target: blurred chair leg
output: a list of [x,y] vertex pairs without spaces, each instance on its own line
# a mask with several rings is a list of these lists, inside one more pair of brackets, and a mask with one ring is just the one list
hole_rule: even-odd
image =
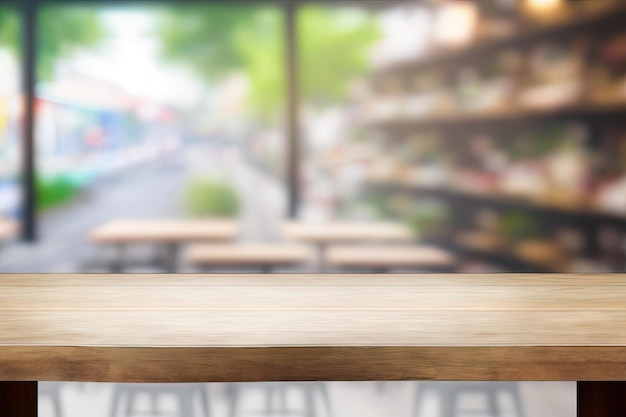
[[239,388],[234,384],[229,384],[227,390],[229,402],[229,417],[236,417],[238,404],[239,400]]
[[167,273],[175,273],[178,268],[178,263],[179,247],[177,243],[170,243],[165,245],[166,255],[166,262],[164,266]]
[[190,389],[183,389],[179,394],[179,399],[180,417],[193,417],[193,398],[192,393]]
[[137,394],[135,390],[133,389],[128,392],[128,393],[127,397],[126,412],[123,417],[131,417],[133,412],[135,399]]
[[451,388],[444,386],[442,390],[440,395],[441,407],[441,411],[440,415],[443,417],[455,417],[456,411],[456,400],[457,392]]
[[500,415],[497,398],[498,392],[497,388],[493,387],[489,387],[486,392],[488,404],[489,415],[492,417],[500,417]]
[[59,393],[57,390],[51,398],[53,404],[54,412],[55,417],[63,417],[63,415],[60,400]]
[[509,391],[512,397],[514,404],[515,409],[516,417],[525,417],[525,413],[522,399],[520,389],[519,383],[515,382],[511,382]]
[[413,409],[411,416],[412,417],[418,417],[420,409],[421,409],[421,402],[423,398],[423,395],[425,391],[425,387],[423,383],[417,382],[416,384],[417,390],[414,402]]
[[328,385],[323,382],[319,382],[321,383],[318,383],[320,393],[325,404],[327,411],[327,415],[328,417],[332,417],[332,410],[331,401],[328,389]]
[[117,384],[113,386],[113,398],[111,404],[111,409],[109,415],[111,417],[116,417],[117,415],[118,410],[120,407],[120,405],[122,398],[121,390]]
[[278,391],[279,397],[280,413],[282,414],[286,414],[287,412],[287,391],[286,387],[282,386],[284,387],[280,387]]
[[45,398],[49,399],[51,403],[53,410],[53,415],[56,417],[62,417],[63,415],[60,398],[60,390],[59,392],[60,384],[58,383],[52,383],[50,384],[40,385],[38,393],[38,397]]
[[125,246],[122,244],[115,245],[117,254],[116,258],[111,265],[110,272],[115,273],[122,273],[124,269],[125,257]]
[[274,388],[272,385],[268,385],[266,391],[266,415],[271,416],[274,410],[273,405],[274,392]]
[[152,392],[150,393],[151,413],[156,416],[159,412],[158,401],[158,395],[160,395],[156,392]]
[[210,417],[211,414],[210,409],[209,397],[206,390],[207,386],[204,384],[198,384],[196,389],[197,389],[201,403],[203,411],[203,413],[205,417]]
[[305,399],[305,416],[308,417],[315,417],[316,415],[314,396],[314,391],[313,387],[309,386],[308,386],[304,389]]

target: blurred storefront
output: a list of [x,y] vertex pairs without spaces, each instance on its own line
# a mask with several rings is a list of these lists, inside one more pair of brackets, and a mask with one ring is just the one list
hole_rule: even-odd
[[18,80],[18,69],[16,63],[6,51],[0,51],[0,89],[0,217],[18,218],[20,206],[20,188],[19,184],[20,166],[20,161],[18,117],[19,105]]

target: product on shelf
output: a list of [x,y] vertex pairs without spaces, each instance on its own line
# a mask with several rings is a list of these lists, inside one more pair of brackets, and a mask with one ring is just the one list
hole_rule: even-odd
[[505,52],[486,62],[474,63],[470,66],[463,68],[458,74],[456,82],[457,92],[456,96],[457,112],[461,114],[497,114],[509,112],[513,105],[513,94],[515,86],[514,76],[520,62],[517,53]]
[[402,113],[405,92],[402,84],[400,80],[390,79],[385,82],[382,88],[383,91],[371,97],[367,105],[368,119],[380,121],[398,119]]
[[605,105],[626,104],[626,31],[611,37],[599,45],[591,73],[591,83],[590,100],[597,105]]
[[589,171],[588,162],[582,149],[576,146],[562,148],[546,159],[546,175],[549,185],[547,192],[543,199],[545,203],[555,206],[573,209],[584,208],[587,201],[586,187],[589,176]]
[[458,244],[469,249],[489,251],[501,251],[505,243],[501,237],[491,232],[479,231],[465,231],[457,234],[455,238]]
[[589,46],[587,41],[583,39],[578,39],[567,45],[548,43],[536,47],[529,56],[528,71],[521,90],[518,94],[518,104],[522,109],[543,110],[548,110],[582,103],[584,99],[585,87],[585,60],[586,52]]
[[524,211],[520,210],[513,210],[503,214],[500,224],[500,233],[510,242],[525,240],[536,239],[540,238],[544,233],[542,229],[542,226],[535,217]]
[[428,117],[429,116],[446,115],[450,113],[452,109],[450,93],[444,86],[444,77],[442,73],[438,72],[428,72],[430,73],[420,74],[414,78],[411,91],[406,95],[403,112],[405,117],[412,119]]
[[594,273],[611,272],[610,266],[597,259],[591,258],[587,252],[587,244],[584,232],[574,227],[560,227],[555,234],[555,242],[560,245],[569,260],[568,263],[568,272],[577,273]]
[[525,240],[516,244],[513,250],[516,256],[523,260],[540,266],[544,266],[552,269],[563,270],[567,260],[566,252],[557,243],[545,240],[535,239],[537,240]]
[[518,9],[518,4],[517,0],[481,0],[476,3],[480,11],[480,19],[478,23],[477,34],[477,38],[481,40],[509,37],[513,35],[519,30],[517,17]]
[[435,238],[443,232],[445,225],[449,220],[450,216],[447,205],[438,200],[430,199],[420,199],[414,203],[405,218],[405,220],[417,238],[422,239],[426,239]]
[[624,236],[623,231],[609,226],[603,226],[598,229],[596,237],[597,243],[600,253],[600,260],[605,264],[609,266],[613,271],[617,271],[624,266],[625,257],[624,246]]
[[597,211],[611,213],[622,216],[626,219],[626,173],[622,177],[606,183],[597,190],[593,203],[594,207]]

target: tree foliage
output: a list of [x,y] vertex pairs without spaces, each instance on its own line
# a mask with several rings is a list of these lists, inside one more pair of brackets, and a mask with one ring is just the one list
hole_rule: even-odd
[[317,7],[308,7],[303,9],[299,17],[300,69],[304,97],[316,102],[325,102],[337,100],[345,96],[348,82],[356,76],[364,74],[368,68],[368,53],[370,48],[380,37],[377,26],[372,17],[364,13],[358,13],[353,10],[341,10]]
[[[204,5],[182,7],[163,10],[158,31],[164,45],[164,58],[188,64],[207,81],[212,82],[233,71],[243,71],[250,81],[251,87],[249,102],[251,109],[261,116],[272,117],[283,105],[286,90],[284,20],[282,11],[277,8]],[[374,19],[368,13],[352,10],[317,7],[301,7],[298,16],[298,33],[301,88],[303,99],[309,104],[324,104],[339,99],[345,94],[349,81],[367,70],[367,50],[380,36]]]
[[164,9],[160,16],[157,33],[164,43],[164,58],[174,61],[181,61],[190,65],[208,80],[212,81],[225,75],[233,69],[241,66],[243,62],[235,47],[236,31],[250,24],[260,9],[242,6],[238,7],[218,5],[205,5],[203,6],[181,6]]
[[[41,9],[38,18],[38,61],[37,72],[39,80],[45,80],[52,77],[55,62],[60,58],[67,56],[80,47],[93,45],[102,39],[104,35],[104,30],[99,18],[97,9],[90,7],[64,6],[49,6]],[[20,19],[18,10],[12,7],[0,6],[0,45],[7,47],[17,55],[21,49]]]

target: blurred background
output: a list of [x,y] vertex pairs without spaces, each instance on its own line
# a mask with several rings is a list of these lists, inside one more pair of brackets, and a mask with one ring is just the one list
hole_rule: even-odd
[[[618,0],[500,0],[184,2],[31,1],[0,3],[0,272],[135,272],[264,271],[423,272],[626,272],[626,4]],[[335,415],[390,415],[410,415],[414,383],[386,390],[374,385],[351,394],[352,385],[334,386],[330,392]],[[529,385],[520,388],[528,416],[573,416],[574,386],[567,384]],[[198,221],[217,218],[237,225],[217,261],[214,252],[184,252],[192,240],[175,221]],[[110,398],[113,387],[55,386],[49,387],[51,398]],[[265,249],[298,245],[319,249],[317,257],[267,261]],[[29,62],[34,64],[34,135],[27,134],[24,106]],[[24,9],[35,16],[33,61],[22,23]],[[377,260],[341,246],[366,243],[375,245]],[[80,415],[77,401],[63,401],[64,415]],[[358,407],[376,399],[369,389],[391,408]],[[242,260],[241,244],[259,251]],[[232,246],[239,254],[237,259],[224,255]],[[421,416],[439,415],[426,407]],[[155,237],[166,227],[168,239]],[[345,228],[352,223],[361,234]]]
[[[456,271],[618,272],[626,270],[626,144],[623,120],[626,100],[626,30],[622,27],[623,7],[620,1],[489,0],[481,1],[401,1],[297,2],[286,18],[285,4],[170,3],[45,2],[37,8],[37,31],[34,147],[28,148],[21,139],[22,43],[18,2],[0,7],[0,209],[3,246],[0,252],[1,272],[72,272],[108,268],[100,262],[107,248],[85,239],[95,227],[115,219],[229,217],[241,222],[243,240],[270,241],[281,238],[280,221],[289,218],[305,222],[354,221],[392,221],[409,228],[414,242],[436,245],[454,255]],[[24,161],[31,157],[34,168],[25,176]],[[23,199],[31,188],[36,198]],[[155,267],[135,262],[140,270]]]

